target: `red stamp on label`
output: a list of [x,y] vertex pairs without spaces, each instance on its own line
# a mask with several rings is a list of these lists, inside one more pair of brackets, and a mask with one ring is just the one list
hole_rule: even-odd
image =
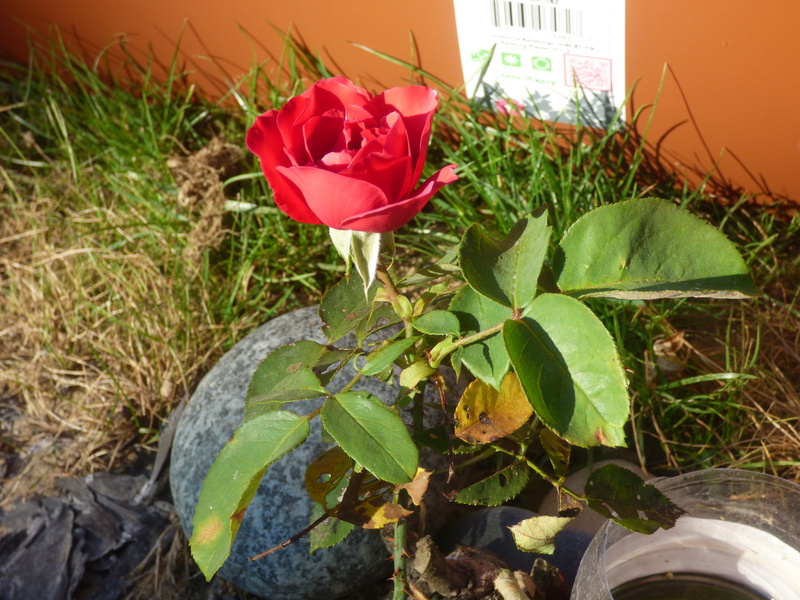
[[564,58],[565,72],[565,83],[570,86],[599,91],[611,91],[612,87],[611,71],[613,62],[609,59],[565,54]]

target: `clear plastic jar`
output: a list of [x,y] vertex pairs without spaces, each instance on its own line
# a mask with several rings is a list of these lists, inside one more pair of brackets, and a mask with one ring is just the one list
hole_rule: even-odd
[[[651,535],[638,534],[609,521],[597,533],[582,559],[570,600],[636,600],[720,598],[750,600],[800,600],[800,486],[773,476],[733,469],[712,469],[689,473],[676,477],[649,481],[686,512],[672,529],[658,531]],[[717,596],[713,591],[714,586],[725,591]],[[709,591],[702,594],[697,591],[702,588]]]

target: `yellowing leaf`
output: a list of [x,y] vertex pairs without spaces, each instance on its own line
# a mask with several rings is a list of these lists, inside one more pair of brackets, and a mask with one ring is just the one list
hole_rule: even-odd
[[480,380],[473,381],[465,391],[455,411],[456,422],[455,435],[470,444],[489,443],[512,433],[525,423],[532,414],[532,408],[525,395],[516,374],[511,372],[504,377],[499,391]]
[[316,458],[307,468],[305,476],[305,483],[309,496],[315,501],[327,509],[331,507],[326,497],[332,490],[336,489],[353,465],[353,461],[340,446],[334,446]]
[[547,428],[542,428],[540,435],[540,441],[549,459],[558,478],[566,477],[571,453],[571,445],[551,430]]
[[510,528],[517,546],[521,551],[548,554],[552,554],[555,549],[554,541],[557,534],[573,519],[564,517],[539,516],[524,520]]
[[394,523],[398,521],[402,518],[411,514],[411,511],[407,510],[400,505],[389,501],[380,496],[369,498],[355,506],[353,509],[336,514],[338,518],[366,529],[379,529],[388,524]]
[[431,472],[419,467],[418,467],[416,476],[411,482],[404,484],[397,485],[394,489],[405,489],[408,493],[413,503],[418,506],[420,505],[423,497],[428,487]]

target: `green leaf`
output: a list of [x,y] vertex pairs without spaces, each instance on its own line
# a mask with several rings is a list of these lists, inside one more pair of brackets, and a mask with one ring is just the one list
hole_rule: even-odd
[[372,312],[372,299],[377,290],[377,286],[370,289],[369,297],[365,297],[362,282],[358,277],[348,275],[331,288],[324,296],[320,305],[319,313],[323,323],[322,330],[330,343],[338,340],[357,327],[362,320],[369,317]]
[[647,534],[655,532],[659,528],[668,529],[674,526],[676,519],[686,512],[672,503],[665,495],[652,485],[648,485],[636,474],[615,464],[611,463],[595,471],[589,476],[585,488],[585,496],[590,507],[610,519],[631,530]]
[[319,364],[326,352],[326,347],[311,341],[299,341],[276,349],[267,356],[257,368],[250,381],[245,398],[245,422],[263,413],[278,409],[288,402],[319,397],[328,393],[312,369]]
[[628,418],[629,406],[627,383],[615,345],[610,335],[598,318],[578,300],[563,295],[543,294],[532,303],[527,317],[519,321],[506,321],[503,334],[508,353],[528,398],[540,419],[560,436],[572,444],[585,447],[596,445],[624,446],[625,438],[623,428]]
[[547,225],[546,212],[541,211],[538,216],[529,216],[519,221],[510,231],[506,239],[496,240],[485,233],[479,224],[474,224],[467,230],[462,241],[459,260],[463,275],[472,288],[480,293],[505,306],[523,309],[532,301],[536,293],[538,277],[544,261],[549,242],[551,230]]
[[[354,524],[346,522],[334,517],[330,517],[310,531],[309,535],[310,553],[320,549],[334,546],[344,540],[351,532],[355,528]],[[325,510],[318,504],[314,503],[312,510],[311,519],[312,523],[324,514]]]
[[552,554],[555,550],[555,537],[574,519],[565,517],[539,516],[524,520],[510,528],[516,544],[521,551],[548,554]]
[[[449,307],[450,311],[458,317],[462,336],[467,336],[490,328],[510,318],[512,314],[510,309],[479,294],[469,286],[465,286],[456,293]],[[499,333],[465,346],[459,358],[474,376],[499,389],[502,381],[511,366],[504,344],[502,335]]]
[[515,463],[460,491],[456,496],[455,500],[460,503],[465,504],[489,506],[498,506],[516,497],[526,487],[529,477],[529,468],[523,463]]
[[452,335],[459,334],[461,330],[458,317],[451,312],[442,310],[433,310],[421,315],[412,322],[412,326],[420,332],[431,335]]
[[323,425],[348,455],[378,478],[393,483],[405,483],[411,481],[416,473],[418,462],[418,451],[400,417],[376,398],[363,392],[351,392],[339,393],[325,402],[321,414]]
[[367,362],[361,370],[362,374],[369,376],[374,375],[382,371],[388,367],[402,354],[418,340],[421,336],[413,336],[391,342],[387,342],[378,349],[372,352],[368,355]]
[[288,411],[279,410],[266,413],[246,422],[236,430],[233,437],[223,448],[205,478],[195,511],[190,545],[193,556],[208,581],[230,555],[230,548],[237,533],[247,507],[254,497],[261,479],[269,466],[288,452],[299,446],[309,436],[309,421]]
[[401,318],[397,314],[392,305],[387,302],[373,302],[369,313],[367,317],[360,320],[356,327],[356,337],[358,345],[362,346],[369,335],[379,330],[401,322]]
[[645,299],[675,297],[743,298],[759,294],[745,263],[733,244],[721,232],[690,213],[665,200],[648,198],[632,200],[595,209],[578,220],[566,233],[556,254],[554,267],[559,288],[574,297],[610,297],[626,299]]

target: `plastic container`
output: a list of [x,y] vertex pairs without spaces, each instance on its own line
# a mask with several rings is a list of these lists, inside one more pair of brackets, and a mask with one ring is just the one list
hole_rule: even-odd
[[[800,486],[772,476],[733,469],[712,469],[650,481],[686,512],[672,529],[658,531],[651,535],[635,533],[610,521],[603,526],[593,539],[581,562],[571,596],[572,600],[619,600],[623,598],[647,598],[647,595],[626,595],[622,591],[631,582],[643,579],[642,587],[672,585],[677,580],[693,578],[707,583],[718,580],[714,586],[725,591],[721,598],[735,598],[733,590],[740,586],[749,591],[740,597],[757,600],[800,600]],[[662,596],[676,599],[708,597],[695,592],[694,596]]]

